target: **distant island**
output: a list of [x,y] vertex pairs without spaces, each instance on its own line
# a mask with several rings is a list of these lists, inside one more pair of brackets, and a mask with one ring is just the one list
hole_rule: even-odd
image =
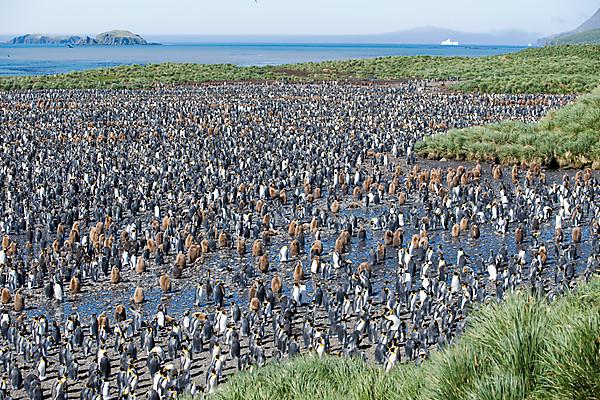
[[68,45],[146,45],[150,44],[141,36],[125,30],[113,30],[99,34],[94,38],[89,36],[69,35],[52,36],[48,35],[32,34],[28,34],[15,37],[8,42],[10,44],[26,44],[49,45],[63,44]]
[[543,38],[538,41],[538,45],[564,45],[587,44],[600,44],[600,8],[595,14],[574,30]]

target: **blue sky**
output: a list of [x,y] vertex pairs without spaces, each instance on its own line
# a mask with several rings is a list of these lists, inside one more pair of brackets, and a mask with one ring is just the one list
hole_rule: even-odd
[[543,34],[556,33],[574,28],[595,12],[600,6],[599,0],[344,0],[175,0],[0,0],[0,34],[35,33],[94,33],[117,28],[128,29],[137,33],[161,35],[168,34],[220,35],[233,34],[289,34],[293,35],[324,34],[357,34],[382,33],[424,26],[434,26],[470,32],[489,32],[499,30],[518,30]]

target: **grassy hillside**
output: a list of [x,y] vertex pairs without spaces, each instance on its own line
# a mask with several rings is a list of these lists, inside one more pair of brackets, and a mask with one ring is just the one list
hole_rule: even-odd
[[549,40],[547,42],[548,45],[565,45],[588,44],[600,44],[600,29],[596,29],[588,31],[572,33],[568,33]]
[[504,303],[485,305],[471,316],[469,326],[459,341],[442,352],[432,352],[432,357],[421,366],[401,365],[387,374],[381,368],[356,360],[328,357],[305,356],[282,364],[274,364],[237,375],[219,391],[215,397],[222,400],[297,399],[301,400],[346,399],[459,400],[536,399],[600,399],[600,282],[594,279],[591,283],[583,285],[575,292],[560,298],[551,304],[526,292],[512,293]]
[[434,57],[426,56],[404,57],[388,57],[369,59],[296,64],[280,66],[250,67],[239,67],[232,65],[164,64],[141,66],[135,65],[85,71],[53,76],[7,77],[0,78],[0,89],[87,88],[145,88],[160,84],[184,84],[211,81],[281,79],[310,81],[350,79],[394,80],[412,78],[425,78],[460,81],[452,87],[459,90],[504,93],[581,93],[588,92],[600,84],[600,46],[561,46],[557,47],[533,48],[506,55],[474,58],[466,57]]
[[559,110],[550,113],[537,124],[527,124],[509,121],[496,124],[451,131],[426,138],[421,142],[417,143],[416,150],[420,156],[431,158],[449,158],[463,160],[483,160],[510,164],[523,161],[534,162],[548,166],[575,167],[573,168],[590,167],[600,170],[600,87],[589,94],[581,97],[575,102]]

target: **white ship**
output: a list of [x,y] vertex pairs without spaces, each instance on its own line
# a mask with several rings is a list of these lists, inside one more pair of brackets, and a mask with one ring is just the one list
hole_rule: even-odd
[[450,40],[451,39],[448,39],[441,42],[440,45],[445,46],[458,46],[459,44],[459,42]]

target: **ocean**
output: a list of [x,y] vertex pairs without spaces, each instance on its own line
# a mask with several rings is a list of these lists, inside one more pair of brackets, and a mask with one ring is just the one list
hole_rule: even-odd
[[76,46],[71,48],[63,45],[49,46],[0,44],[0,76],[17,75],[39,75],[58,74],[81,70],[122,65],[161,63],[165,62],[218,64],[225,63],[246,66],[278,65],[292,63],[379,57],[384,56],[407,56],[420,55],[443,56],[463,56],[476,57],[502,54],[519,51],[524,47],[510,46],[461,46],[377,44],[203,44],[176,44],[141,46]]

